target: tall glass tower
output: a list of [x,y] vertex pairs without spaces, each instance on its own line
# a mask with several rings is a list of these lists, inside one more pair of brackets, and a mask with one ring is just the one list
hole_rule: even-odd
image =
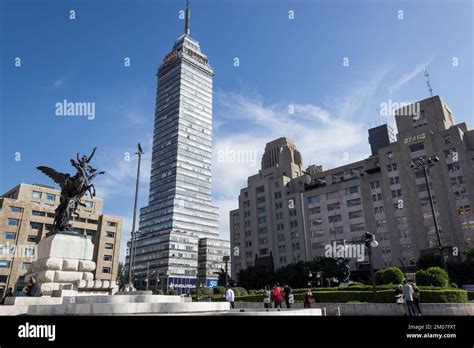
[[[168,274],[181,275],[192,275],[191,268],[197,268],[197,255],[187,255],[186,251],[193,249],[188,245],[177,245],[171,241],[184,240],[183,234],[192,234],[194,238],[218,237],[218,208],[212,205],[211,199],[212,125],[212,80],[214,74],[206,56],[202,53],[198,42],[190,37],[190,9],[187,1],[184,34],[176,40],[171,52],[167,54],[158,70],[158,76],[155,114],[149,201],[148,206],[141,208],[139,229],[142,237],[137,243],[135,266],[138,274],[152,263],[163,266]],[[180,259],[175,262],[169,261],[172,256],[179,257],[173,253],[172,249],[181,249],[186,252],[179,252]],[[179,230],[179,235],[171,238],[161,238],[165,234],[172,234]],[[193,263],[186,263],[187,258],[192,259]]]

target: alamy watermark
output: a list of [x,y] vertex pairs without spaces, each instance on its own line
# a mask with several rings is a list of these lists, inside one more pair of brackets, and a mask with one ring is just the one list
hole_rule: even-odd
[[365,248],[364,244],[357,243],[349,244],[338,244],[334,241],[330,244],[325,245],[325,249],[324,256],[330,258],[356,259],[357,261],[361,262],[365,260]]
[[56,116],[83,116],[88,118],[89,121],[95,119],[95,102],[70,102],[65,99],[61,102],[57,102],[55,105],[55,112]]
[[399,116],[406,116],[419,117],[420,113],[420,102],[413,103],[407,102],[395,102],[390,99],[386,102],[380,103],[379,112],[380,116],[394,116],[395,114]]
[[251,166],[257,166],[257,151],[253,150],[233,150],[226,147],[223,149],[218,151],[218,155],[217,159],[218,163],[234,163],[232,164],[241,163],[247,163]]
[[0,244],[0,255],[3,259],[8,258],[6,259],[13,258],[27,258],[32,260],[30,261],[35,261],[37,258],[38,251],[37,245],[23,244],[13,245],[8,242],[5,244]]

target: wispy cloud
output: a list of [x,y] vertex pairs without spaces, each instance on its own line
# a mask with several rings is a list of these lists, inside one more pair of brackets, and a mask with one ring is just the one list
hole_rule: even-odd
[[399,91],[401,87],[405,85],[413,79],[418,76],[421,76],[425,67],[426,67],[431,63],[432,59],[433,58],[429,58],[424,61],[418,64],[411,70],[403,74],[393,83],[389,86],[388,87],[389,97],[391,98]]

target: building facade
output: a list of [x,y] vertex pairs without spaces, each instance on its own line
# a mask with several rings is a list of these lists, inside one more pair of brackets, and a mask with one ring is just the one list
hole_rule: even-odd
[[200,283],[212,288],[218,285],[218,273],[226,269],[226,264],[224,260],[225,256],[229,258],[229,262],[227,264],[227,273],[230,278],[231,273],[230,256],[230,241],[217,238],[201,238],[199,241],[199,251],[198,255],[199,269],[199,275]]
[[[218,208],[212,204],[212,85],[214,73],[206,56],[201,51],[199,43],[190,36],[190,11],[188,6],[186,10],[186,21],[184,34],[176,40],[171,51],[164,59],[156,74],[158,78],[154,130],[149,200],[148,206],[141,208],[139,228],[141,238],[145,238],[148,243],[162,244],[162,235],[167,236],[177,233],[184,233],[200,238],[219,238],[218,221]],[[197,266],[194,259],[181,263],[181,268],[168,266],[157,253],[142,253],[141,249],[137,247],[133,267],[134,273],[138,276],[145,274],[149,263],[167,267],[163,273],[170,277],[197,279]],[[190,267],[194,267],[194,274],[189,273]]]
[[[60,191],[50,186],[36,184],[32,185],[22,183],[0,196],[0,291],[12,287],[17,294],[21,296],[21,291],[24,286],[24,277],[31,262],[36,258],[36,244],[46,236],[54,221],[55,210],[60,200]],[[81,200],[86,206],[79,209],[79,217],[75,217],[71,222],[75,232],[85,235],[90,238],[94,246],[93,261],[96,262],[95,279],[115,281],[117,279],[122,225],[122,218],[102,214],[103,204],[103,199],[85,197]]]
[[[379,246],[373,250],[375,268],[394,266],[413,268],[420,255],[437,251],[438,246],[437,237],[423,170],[415,170],[408,165],[414,159],[437,155],[440,161],[430,168],[428,176],[445,256],[455,259],[461,257],[465,249],[474,247],[474,216],[471,209],[474,203],[474,131],[469,129],[465,123],[455,124],[453,112],[440,97],[434,96],[397,110],[395,117],[398,131],[396,142],[387,126],[368,133],[373,155],[365,159],[328,170],[322,170],[321,166],[309,166],[305,172],[282,175],[267,175],[263,167],[258,175],[249,178],[248,187],[241,190],[238,209],[230,212],[231,240],[234,276],[241,270],[263,260],[277,268],[301,259],[310,260],[317,256],[328,256],[329,246],[343,244],[347,246],[360,244],[366,231],[374,233]],[[353,270],[366,268],[368,261],[364,254],[364,258],[350,257],[350,265]],[[259,197],[265,189],[265,198]],[[260,188],[266,179],[267,184]]]

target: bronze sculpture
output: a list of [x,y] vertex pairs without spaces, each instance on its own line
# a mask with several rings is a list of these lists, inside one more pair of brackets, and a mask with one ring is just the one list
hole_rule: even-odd
[[97,148],[94,148],[90,156],[84,155],[80,160],[79,153],[76,155],[77,160],[71,159],[71,164],[78,172],[73,176],[66,173],[60,173],[50,167],[40,166],[36,168],[48,176],[61,187],[60,203],[55,212],[55,217],[52,229],[49,233],[68,233],[72,232],[73,228],[69,221],[70,221],[74,214],[78,218],[77,210],[80,205],[85,206],[80,199],[88,192],[91,198],[95,197],[95,187],[91,182],[97,175],[106,174],[103,171],[99,172],[89,164]]

